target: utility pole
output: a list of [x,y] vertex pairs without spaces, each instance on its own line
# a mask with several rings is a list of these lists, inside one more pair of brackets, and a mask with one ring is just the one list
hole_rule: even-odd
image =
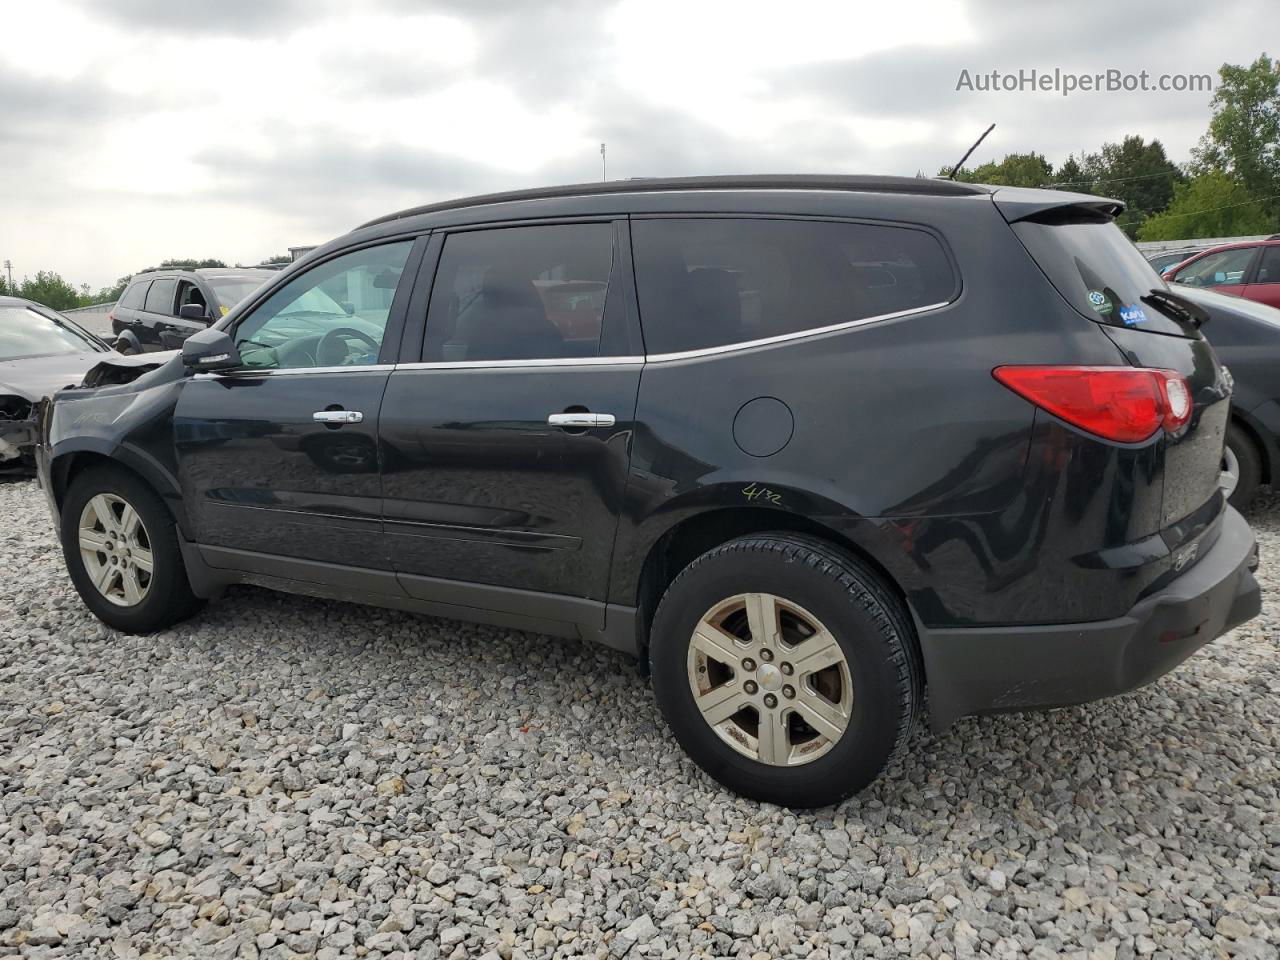
[[3,265],[8,274],[8,284],[7,289],[10,295],[14,295],[16,292],[13,285],[12,270],[12,265],[10,260],[6,259]]
[[600,153],[602,160],[602,181],[607,181],[607,168],[606,145],[603,141],[600,145]]

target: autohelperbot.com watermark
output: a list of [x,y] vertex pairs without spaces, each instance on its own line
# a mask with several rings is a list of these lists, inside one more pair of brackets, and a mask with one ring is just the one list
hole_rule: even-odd
[[1115,68],[1089,73],[1066,71],[1059,68],[1048,70],[1025,68],[1014,71],[973,71],[963,68],[957,80],[955,91],[1013,93],[1026,92],[1057,93],[1065,97],[1080,92],[1118,93],[1153,92],[1159,93],[1212,92],[1213,78],[1212,74],[1171,73],[1155,73],[1145,70],[1134,72]]

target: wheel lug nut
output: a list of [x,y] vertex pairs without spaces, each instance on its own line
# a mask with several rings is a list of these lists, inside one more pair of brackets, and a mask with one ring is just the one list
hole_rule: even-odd
[[763,661],[768,662],[773,661],[773,653],[768,649],[761,649],[760,656]]
[[757,684],[753,681],[747,681],[744,685],[745,692],[750,695],[754,695],[757,691]]
[[750,658],[745,658],[742,662],[743,670],[752,671],[756,669],[756,663]]
[[777,698],[772,694],[767,694],[764,698],[764,703],[766,707],[771,709],[777,706]]
[[789,685],[783,687],[782,694],[788,699],[793,699],[795,696],[795,691],[793,687]]
[[780,667],[782,673],[788,676],[792,675],[793,671],[792,665],[788,662],[783,662]]

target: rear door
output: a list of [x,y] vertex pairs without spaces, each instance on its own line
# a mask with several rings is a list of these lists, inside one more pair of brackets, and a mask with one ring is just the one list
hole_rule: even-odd
[[[605,599],[615,531],[625,489],[641,365],[625,221],[606,220],[457,230],[435,237],[427,259],[439,258],[428,297],[425,283],[410,307],[410,317],[425,317],[425,336],[413,342],[419,350],[392,372],[379,423],[385,459],[384,512],[394,565],[407,592],[420,598],[470,602],[456,593],[457,581],[599,601]],[[475,603],[501,608],[500,591],[489,591]]]
[[390,560],[381,525],[381,479],[377,435],[378,416],[401,329],[412,273],[409,258],[422,252],[407,239],[370,246],[334,256],[293,277],[238,319],[233,332],[244,362],[242,368],[222,373],[195,374],[184,386],[175,412],[174,428],[181,488],[195,538],[216,565],[266,571],[263,557],[289,557],[335,565],[328,573],[347,583],[353,568],[388,570]]
[[1263,247],[1255,273],[1244,294],[1246,298],[1280,309],[1280,244]]
[[158,350],[162,348],[161,333],[169,328],[174,317],[178,283],[177,277],[155,279],[148,290],[136,331],[139,341],[145,350]]

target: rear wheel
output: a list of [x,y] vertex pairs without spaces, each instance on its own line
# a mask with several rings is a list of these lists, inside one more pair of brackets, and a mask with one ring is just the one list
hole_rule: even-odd
[[72,581],[83,601],[97,617],[113,628],[132,633],[146,633],[169,626],[191,615],[202,604],[191,591],[182,560],[173,519],[156,493],[137,476],[119,468],[101,467],[84,472],[74,479],[62,505],[60,534],[65,558]]
[[708,551],[686,568],[667,589],[655,616],[649,655],[657,701],[679,742],[697,763],[722,784],[753,798],[794,807],[812,807],[835,803],[874,781],[896,750],[903,747],[919,706],[921,687],[911,626],[899,602],[870,570],[852,557],[819,540],[781,532],[739,539]]
[[1254,499],[1261,481],[1262,467],[1260,452],[1250,436],[1238,426],[1229,425],[1224,451],[1221,481],[1222,489],[1232,506],[1239,510],[1245,510]]

